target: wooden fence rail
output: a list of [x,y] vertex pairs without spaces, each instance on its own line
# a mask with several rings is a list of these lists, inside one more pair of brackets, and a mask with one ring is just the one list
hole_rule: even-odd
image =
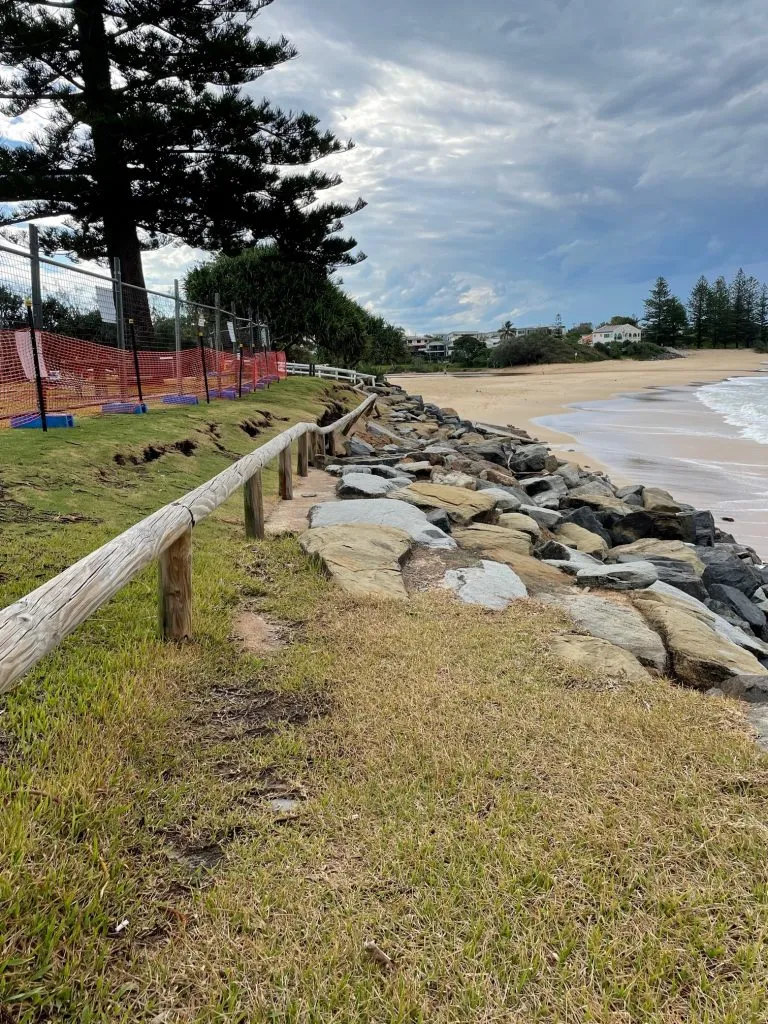
[[45,655],[152,562],[159,561],[159,616],[161,633],[165,639],[184,639],[191,634],[191,530],[240,488],[244,490],[245,527],[247,536],[264,537],[264,523],[261,470],[276,458],[280,460],[280,493],[283,498],[292,498],[290,447],[294,441],[300,441],[298,472],[305,475],[310,450],[313,456],[325,447],[325,436],[337,437],[349,430],[359,418],[372,410],[377,396],[371,395],[356,408],[326,428],[308,423],[295,424],[189,493],[152,514],[5,609],[0,610],[0,694],[8,690]]

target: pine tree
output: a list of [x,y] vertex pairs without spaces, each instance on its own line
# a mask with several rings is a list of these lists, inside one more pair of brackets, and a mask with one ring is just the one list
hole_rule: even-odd
[[768,285],[763,284],[759,293],[756,316],[757,332],[757,343],[762,348],[768,346]]
[[709,325],[712,347],[717,348],[726,347],[731,337],[731,294],[725,278],[721,276],[716,279],[710,290],[707,305],[707,320]]
[[743,269],[739,268],[730,288],[731,335],[736,346],[741,347],[749,343],[750,330],[749,315],[749,299],[747,278]]
[[307,211],[319,193],[340,180],[319,172],[282,178],[276,168],[304,165],[347,148],[307,113],[286,113],[245,93],[242,87],[296,56],[285,38],[270,43],[250,34],[255,16],[273,0],[23,0],[0,4],[0,63],[15,69],[4,77],[5,112],[13,116],[40,109],[51,115],[30,146],[0,149],[0,202],[17,204],[0,224],[65,215],[73,230],[44,234],[46,246],[62,245],[86,258],[119,257],[126,282],[144,285],[140,251],[175,236],[194,246],[232,252],[266,237],[279,239],[288,250],[335,265],[353,262],[354,239],[326,238],[340,229],[339,218],[359,208],[334,203]]
[[690,339],[697,348],[701,348],[711,341],[708,317],[708,304],[710,289],[707,279],[702,275],[693,287],[688,302]]
[[673,333],[670,322],[670,308],[672,296],[665,278],[660,276],[651,291],[649,298],[645,300],[645,324],[646,340],[658,345],[667,345],[673,340]]

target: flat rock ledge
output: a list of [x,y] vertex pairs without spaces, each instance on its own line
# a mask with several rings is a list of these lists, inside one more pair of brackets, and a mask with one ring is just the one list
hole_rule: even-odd
[[305,553],[318,559],[343,590],[351,594],[406,601],[408,597],[402,578],[401,563],[414,544],[407,531],[393,527],[365,524],[323,526],[307,531],[300,538],[300,546]]
[[454,590],[464,603],[481,605],[486,608],[494,610],[504,610],[512,600],[527,597],[528,591],[520,577],[507,565],[497,562],[481,560],[480,566],[448,570],[444,578],[444,586]]

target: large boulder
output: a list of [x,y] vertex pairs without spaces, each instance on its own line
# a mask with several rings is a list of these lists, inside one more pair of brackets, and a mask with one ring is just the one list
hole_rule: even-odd
[[732,624],[722,617],[708,608],[705,604],[694,597],[659,580],[641,595],[646,599],[670,602],[695,611],[703,621],[710,623],[718,635],[764,659],[768,658],[768,644]]
[[663,540],[652,538],[644,538],[628,544],[617,546],[611,549],[609,558],[613,561],[645,560],[656,557],[684,561],[697,573],[702,574],[704,570],[704,565],[698,557],[694,548],[680,541],[672,540]]
[[713,601],[720,602],[730,608],[737,616],[748,624],[758,636],[763,636],[768,621],[764,612],[741,591],[732,586],[716,583],[709,586],[709,592]]
[[416,482],[407,487],[391,492],[390,498],[428,509],[443,508],[454,523],[467,524],[476,519],[489,518],[496,505],[496,499],[483,491],[472,491],[462,487],[422,482]]
[[695,514],[683,512],[677,513],[660,512],[637,509],[616,522],[611,531],[614,544],[619,545],[632,543],[640,539],[651,537],[667,540],[677,540],[694,544],[696,536]]
[[683,509],[666,490],[655,487],[645,487],[643,493],[643,505],[646,510],[671,513],[679,513]]
[[703,573],[703,583],[711,593],[712,585],[719,584],[735,588],[750,597],[761,587],[762,580],[759,574],[751,565],[736,557],[732,557],[727,560],[708,564]]
[[709,510],[694,511],[695,533],[695,544],[702,546],[711,547],[715,545],[716,529],[713,516]]
[[463,439],[457,446],[457,450],[462,454],[479,457],[490,462],[506,467],[507,463],[507,459],[504,447],[502,443],[497,441],[482,439],[478,443],[468,444]]
[[477,481],[475,477],[459,471],[447,471],[442,467],[434,467],[431,472],[431,482],[451,486],[463,487],[472,490],[477,489]]
[[628,515],[634,511],[632,507],[613,495],[600,492],[596,493],[582,488],[577,488],[570,491],[563,500],[563,508],[574,508],[587,507],[597,512],[609,510],[622,517]]
[[471,604],[478,604],[493,610],[504,610],[512,600],[527,597],[527,589],[521,579],[508,565],[483,559],[479,566],[447,570],[444,579],[444,585],[454,590],[463,602]]
[[551,650],[554,655],[564,661],[578,666],[603,679],[621,679],[631,682],[647,682],[651,677],[632,653],[606,640],[584,635],[568,634],[555,637],[551,644]]
[[[535,443],[520,446],[513,455],[509,467],[516,474],[528,472],[540,473],[545,470],[550,453],[548,448],[542,444]],[[506,464],[506,460],[502,461]]]
[[643,507],[643,499],[644,485],[628,485],[616,490],[616,497],[620,499],[629,505]]
[[355,595],[404,600],[408,597],[403,583],[400,565],[413,544],[411,537],[403,529],[359,524],[350,525],[346,524],[309,529],[299,539],[300,547],[309,555],[319,559],[327,571],[344,590]]
[[695,610],[653,600],[641,595],[634,599],[634,603],[654,629],[658,630],[664,639],[671,658],[674,671],[678,678],[689,685],[705,690],[718,685],[733,675],[763,675],[768,676],[768,672],[753,655],[717,634],[709,623],[698,616]]
[[562,477],[566,485],[570,489],[580,486],[582,482],[582,477],[578,466],[572,463],[567,462],[555,469],[554,474]]
[[321,503],[312,507],[309,512],[310,528],[317,528],[330,526],[356,524],[393,527],[403,530],[418,544],[437,549],[452,549],[457,546],[454,540],[428,521],[423,511],[404,502],[396,502],[384,497],[384,499],[352,499],[339,502]]
[[534,518],[519,512],[506,512],[499,516],[498,525],[507,529],[511,529],[527,533],[534,539],[538,538],[541,533],[541,528]]
[[576,577],[577,584],[581,586],[593,586],[616,590],[638,590],[647,588],[657,581],[658,577],[655,567],[649,562],[643,560],[624,564],[602,565],[584,567],[577,572]]
[[532,539],[529,533],[501,526],[482,523],[474,523],[465,528],[455,530],[453,535],[460,547],[480,553],[495,561],[506,561],[511,554],[529,555],[532,549]]
[[582,594],[569,592],[544,596],[540,599],[557,606],[568,614],[578,627],[593,636],[610,642],[632,653],[640,662],[661,672],[665,671],[668,661],[664,645],[658,634],[650,628],[644,618],[635,608],[616,599],[588,594]]
[[568,546],[573,547],[580,551],[598,558],[604,559],[608,551],[608,545],[602,537],[595,534],[574,523],[565,522],[559,524],[556,530],[556,538]]
[[[701,601],[705,601],[708,594],[700,576],[689,563],[676,559],[652,557],[646,560],[656,567],[658,579],[684,592]],[[621,561],[628,556],[622,556]],[[635,556],[629,556],[633,561]]]
[[605,478],[594,476],[584,481],[579,487],[572,489],[569,497],[589,497],[597,495],[601,495],[615,499],[615,493],[611,485]]
[[534,519],[542,527],[549,529],[555,528],[562,519],[562,514],[556,510],[545,509],[535,505],[522,504],[518,511],[527,515]]
[[505,487],[495,487],[482,488],[483,495],[494,499],[496,510],[502,512],[514,512],[521,507],[521,501]]
[[523,488],[530,497],[534,497],[544,492],[553,493],[559,497],[564,497],[567,492],[566,483],[562,477],[553,474],[538,476],[526,479],[520,483]]
[[361,497],[380,498],[384,497],[393,490],[397,489],[399,485],[396,480],[388,480],[380,476],[376,476],[370,473],[344,473],[336,486],[336,492],[341,497]]
[[582,506],[563,514],[563,523],[574,523],[586,530],[603,538],[609,548],[612,542],[611,535],[604,527],[593,511],[588,506]]

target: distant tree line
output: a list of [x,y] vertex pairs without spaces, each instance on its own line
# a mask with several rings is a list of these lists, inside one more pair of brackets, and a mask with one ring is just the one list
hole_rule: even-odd
[[750,347],[768,348],[768,286],[740,269],[729,284],[722,275],[711,284],[703,275],[696,282],[685,305],[671,293],[666,278],[659,277],[645,302],[644,339],[659,345],[683,345],[701,348]]

